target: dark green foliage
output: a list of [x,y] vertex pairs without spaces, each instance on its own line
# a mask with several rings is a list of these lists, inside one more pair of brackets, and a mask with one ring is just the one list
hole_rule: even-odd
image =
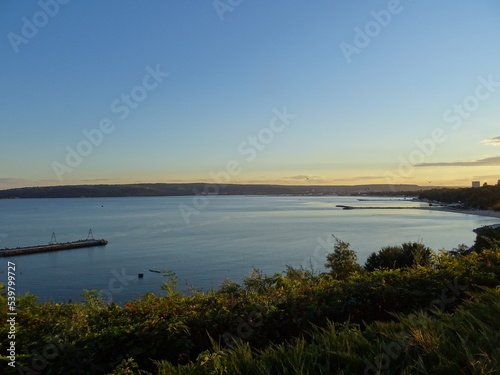
[[493,186],[485,186],[478,188],[465,188],[455,189],[443,188],[424,191],[420,193],[420,199],[426,199],[446,203],[460,203],[469,208],[490,210],[500,210],[500,185],[495,185]]
[[434,317],[426,313],[398,314],[396,321],[387,323],[373,323],[364,328],[350,322],[339,323],[327,322],[323,328],[317,327],[311,330],[309,339],[299,338],[291,342],[269,346],[261,351],[253,351],[249,343],[242,343],[231,349],[224,349],[215,344],[214,350],[204,352],[193,362],[184,366],[177,366],[165,361],[157,362],[158,374],[225,374],[232,375],[245,374],[252,375],[325,374],[368,374],[411,375],[415,374],[442,375],[496,374],[500,368],[500,354],[498,350],[500,339],[500,324],[497,318],[500,307],[500,289],[491,289],[474,295],[453,313],[440,313]]
[[485,249],[500,249],[500,227],[485,226],[475,230],[476,234],[476,239],[474,245],[472,249],[475,251],[479,252]]
[[357,262],[357,255],[355,251],[350,248],[350,244],[339,239],[340,238],[335,237],[335,242],[334,249],[333,253],[327,254],[327,262],[325,265],[325,267],[330,269],[330,273],[334,278],[339,279],[344,279],[354,272],[361,271],[362,269]]
[[400,246],[388,246],[383,248],[377,253],[372,253],[366,260],[364,268],[368,271],[372,271],[378,268],[384,268],[393,269],[417,266],[426,266],[430,265],[432,250],[420,243],[414,242],[412,243],[405,243]]
[[465,244],[461,244],[457,246],[457,248],[452,249],[449,253],[454,256],[465,256],[470,254],[473,250],[474,249],[470,247]]

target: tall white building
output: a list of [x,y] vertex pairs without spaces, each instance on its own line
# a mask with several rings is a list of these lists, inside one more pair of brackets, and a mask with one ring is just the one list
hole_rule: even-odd
[[472,187],[475,188],[480,187],[480,181],[472,181]]

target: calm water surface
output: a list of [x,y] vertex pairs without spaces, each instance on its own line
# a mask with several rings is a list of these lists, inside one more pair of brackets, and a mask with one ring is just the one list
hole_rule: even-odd
[[[19,293],[30,292],[37,295],[43,300],[51,298],[57,301],[78,300],[84,289],[102,290],[106,298],[122,302],[149,292],[161,293],[162,275],[148,271],[168,268],[177,274],[183,287],[188,286],[205,289],[218,286],[226,277],[238,282],[256,266],[268,274],[283,271],[287,265],[297,267],[311,265],[322,272],[332,233],[350,244],[358,252],[358,261],[362,264],[371,252],[379,250],[382,246],[400,244],[406,241],[422,241],[433,249],[451,249],[462,243],[471,245],[476,237],[471,230],[482,225],[498,223],[498,219],[469,215],[423,210],[343,210],[336,208],[337,204],[365,206],[419,205],[418,203],[382,199],[377,201],[359,202],[356,197],[270,197],[216,196],[208,198],[208,205],[192,214],[187,223],[179,208],[193,207],[193,197],[105,198],[0,200],[0,247],[14,247],[48,243],[54,231],[59,243],[84,238],[91,227],[95,238],[106,238],[109,242],[107,246],[4,258],[0,258],[0,281],[6,281],[7,260],[17,264],[17,289]],[[144,273],[144,279],[138,279],[138,273]]]

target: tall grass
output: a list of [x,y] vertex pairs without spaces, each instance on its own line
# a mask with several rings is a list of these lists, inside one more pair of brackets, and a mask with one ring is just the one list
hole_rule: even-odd
[[358,325],[347,322],[342,324],[329,322],[325,328],[316,328],[311,332],[309,341],[301,337],[292,342],[269,346],[263,350],[253,351],[247,343],[238,344],[235,348],[203,353],[194,363],[182,366],[175,366],[167,362],[158,362],[157,374],[217,374],[252,375],[308,374],[312,375],[333,374],[422,374],[430,375],[469,374],[497,374],[500,368],[500,288],[488,289],[474,295],[452,313],[438,313],[433,316],[425,312],[416,314],[397,314],[397,321],[385,323],[374,322],[363,329]]

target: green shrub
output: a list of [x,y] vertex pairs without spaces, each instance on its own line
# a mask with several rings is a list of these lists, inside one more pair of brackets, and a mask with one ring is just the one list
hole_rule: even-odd
[[481,252],[485,249],[500,249],[500,228],[497,228],[489,226],[485,226],[475,230],[476,234],[476,239],[472,249],[477,252]]
[[393,269],[417,266],[430,266],[432,250],[420,243],[415,242],[411,243],[403,243],[401,246],[390,246],[384,247],[377,253],[372,253],[366,260],[364,267],[367,271],[372,271],[378,268],[384,268]]
[[361,271],[362,269],[357,262],[357,256],[355,251],[350,248],[350,244],[341,240],[335,236],[334,252],[327,255],[327,262],[325,265],[325,267],[330,269],[330,273],[334,278],[339,279],[344,279],[353,273]]

